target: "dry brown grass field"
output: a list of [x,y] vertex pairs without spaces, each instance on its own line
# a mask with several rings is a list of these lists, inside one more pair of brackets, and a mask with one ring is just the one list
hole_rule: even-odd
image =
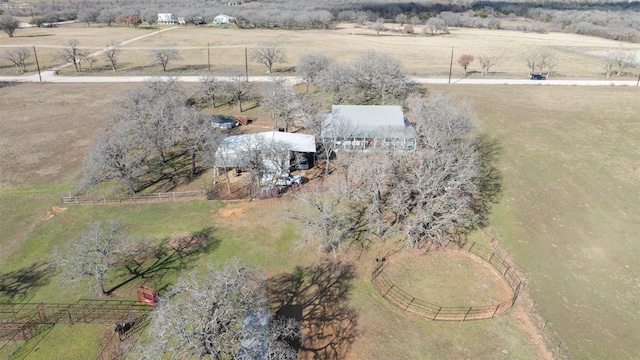
[[[159,66],[153,65],[148,48],[172,45],[180,49],[182,60],[170,62],[168,72],[172,74],[200,74],[208,69],[207,43],[209,44],[212,71],[227,72],[235,69],[244,70],[244,47],[276,45],[285,49],[288,62],[275,65],[274,71],[283,74],[292,74],[298,59],[302,55],[315,52],[324,54],[338,61],[350,62],[370,50],[387,53],[399,59],[412,76],[448,76],[452,47],[454,51],[453,75],[457,77],[464,77],[464,72],[455,61],[462,54],[497,56],[499,60],[488,76],[499,77],[527,77],[528,71],[524,58],[525,53],[535,47],[548,46],[559,60],[553,76],[563,78],[604,78],[604,70],[599,58],[607,49],[640,49],[640,44],[630,44],[592,37],[561,33],[538,34],[504,30],[464,29],[452,28],[449,34],[430,37],[420,34],[421,28],[416,30],[418,34],[413,36],[399,32],[386,31],[377,36],[374,31],[365,27],[356,27],[352,24],[339,24],[334,30],[263,30],[208,27],[178,27],[161,33],[157,30],[169,27],[148,28],[143,26],[137,29],[118,27],[110,28],[97,26],[87,27],[79,23],[53,28],[34,28],[20,29],[13,38],[2,39],[4,46],[35,45],[43,68],[53,67],[61,64],[54,54],[60,50],[44,46],[65,46],[70,39],[77,39],[81,47],[88,47],[87,52],[94,51],[112,41],[120,42],[143,35],[152,35],[142,39],[123,45],[119,63],[121,74],[161,74]],[[265,67],[249,60],[250,74],[264,75]],[[98,56],[98,60],[93,66],[95,70],[110,74],[103,57]],[[6,60],[0,60],[0,74],[11,74],[14,70]],[[480,77],[480,67],[477,60],[469,66],[469,76]],[[35,63],[32,56],[28,67],[30,71],[35,71]],[[72,68],[66,68],[61,74],[76,75]],[[84,64],[85,74],[88,73],[88,65]]]

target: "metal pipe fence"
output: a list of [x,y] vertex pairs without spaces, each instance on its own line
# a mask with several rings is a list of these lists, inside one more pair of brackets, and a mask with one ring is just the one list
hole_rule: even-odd
[[136,301],[120,300],[81,300],[73,304],[50,303],[24,303],[20,304],[8,303],[0,303],[0,359],[7,359],[19,349],[21,345],[35,334],[39,325],[53,325],[59,323],[66,323],[70,324],[83,323],[114,324],[121,321],[123,322],[133,318],[140,320],[132,334],[138,334],[146,323],[146,315],[153,309],[148,305]]
[[507,282],[513,291],[512,297],[496,305],[470,307],[451,307],[438,305],[416,298],[404,290],[399,288],[383,271],[389,262],[381,262],[372,273],[372,282],[383,297],[404,311],[431,321],[462,321],[490,319],[507,311],[512,307],[519,295],[524,285],[511,266],[493,250],[472,241],[464,245],[462,249],[474,254],[493,266]]

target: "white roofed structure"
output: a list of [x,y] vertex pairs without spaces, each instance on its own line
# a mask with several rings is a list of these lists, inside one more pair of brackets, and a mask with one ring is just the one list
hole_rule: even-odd
[[316,153],[315,135],[273,131],[269,132],[253,133],[226,137],[220,145],[216,154],[216,166],[223,168],[235,168],[242,167],[249,153],[256,151],[263,153],[263,157],[268,167],[275,168],[274,171],[284,171],[287,169],[278,169],[279,166],[268,166],[269,162],[275,163],[280,161],[284,164],[284,159],[266,159],[268,158],[281,157],[274,154],[278,153],[287,152],[280,155],[289,161],[289,152]]
[[401,106],[379,105],[333,105],[331,114],[324,116],[322,138],[339,142],[340,148],[347,149],[368,149],[372,148],[387,149],[410,150],[414,148],[417,135],[415,130],[403,113]]

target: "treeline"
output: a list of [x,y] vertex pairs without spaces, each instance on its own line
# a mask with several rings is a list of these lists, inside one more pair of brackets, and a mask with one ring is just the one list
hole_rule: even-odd
[[423,25],[430,18],[441,18],[451,27],[502,28],[501,20],[523,17],[534,21],[533,24],[505,27],[514,30],[542,32],[559,31],[594,36],[623,41],[640,42],[640,2],[545,2],[541,1],[515,2],[496,1],[441,3],[399,2],[391,3],[373,0],[368,2],[328,0],[321,3],[309,0],[245,2],[241,5],[229,5],[224,1],[208,1],[204,2],[192,0],[143,1],[123,0],[115,4],[95,1],[32,3],[30,7],[8,7],[10,15],[29,16],[41,19],[45,23],[76,19],[88,23],[103,23],[110,25],[120,15],[137,15],[142,22],[155,23],[158,12],[168,12],[184,18],[186,23],[196,23],[196,19],[202,19],[209,24],[215,16],[222,13],[239,18],[238,26],[254,28],[278,28],[293,29],[328,28],[333,22],[342,21],[364,24],[382,19],[387,22],[403,23],[403,19],[413,25]]

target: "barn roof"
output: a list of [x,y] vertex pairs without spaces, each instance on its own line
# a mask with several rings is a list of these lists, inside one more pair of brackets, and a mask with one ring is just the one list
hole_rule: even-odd
[[284,132],[272,131],[270,132],[253,133],[226,137],[219,147],[229,151],[242,151],[247,149],[247,147],[253,148],[258,147],[269,147],[276,143],[283,144],[289,151],[304,152],[316,152],[315,135],[301,134]]
[[[216,166],[228,168],[240,166],[243,164],[245,155],[248,151],[254,150],[281,149],[297,152],[307,152],[316,153],[315,135],[311,135],[273,131],[271,132],[253,133],[226,137],[220,145],[216,153]],[[265,154],[270,152],[265,151]],[[288,157],[288,151],[286,156]]]

